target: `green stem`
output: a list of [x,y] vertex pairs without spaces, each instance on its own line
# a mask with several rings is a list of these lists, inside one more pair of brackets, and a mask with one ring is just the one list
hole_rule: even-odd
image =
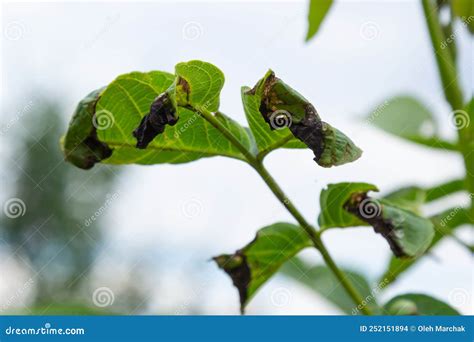
[[316,249],[318,249],[322,256],[327,266],[329,267],[358,307],[364,314],[371,315],[372,313],[363,303],[363,299],[344,273],[339,268],[329,253],[315,228],[307,222],[304,218],[288,198],[260,161],[256,165],[252,165],[276,197],[287,209],[297,221],[310,237]]
[[210,112],[204,108],[196,108],[197,111],[212,125],[217,129],[244,155],[248,162],[257,172],[276,197],[285,207],[305,231],[312,241],[316,249],[319,250],[326,264],[332,271],[357,306],[364,314],[369,315],[373,314],[367,306],[363,305],[363,298],[352,284],[347,277],[339,268],[330,255],[328,251],[315,228],[310,224],[306,220],[285,194],[278,184],[264,166],[262,162],[253,154]]
[[438,67],[439,72],[444,90],[445,96],[447,100],[451,105],[453,109],[463,109],[463,98],[462,93],[457,81],[457,71],[450,50],[442,47],[446,41],[437,13],[437,9],[431,0],[422,0],[423,8],[428,29]]
[[[471,121],[470,125],[464,124],[458,127],[459,148],[464,160],[466,172],[465,184],[470,194],[474,193],[474,153],[471,152],[474,150],[474,112],[472,108],[465,111],[465,106],[461,89],[457,80],[457,72],[453,57],[449,49],[443,48],[446,39],[441,26],[437,13],[437,9],[431,0],[422,0],[422,4],[429,33],[432,45],[435,55],[440,76],[442,83],[445,96],[454,114],[466,115],[465,120]],[[471,199],[470,218],[472,223],[474,223],[474,197],[472,194]]]
[[280,140],[276,143],[274,143],[270,145],[264,149],[260,151],[259,152],[257,155],[257,160],[261,161],[262,160],[263,160],[265,156],[273,150],[282,146],[295,137],[290,133],[288,136]]

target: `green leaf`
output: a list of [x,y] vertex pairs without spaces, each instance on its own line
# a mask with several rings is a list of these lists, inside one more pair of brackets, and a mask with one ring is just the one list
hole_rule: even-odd
[[224,84],[224,74],[216,67],[209,63],[196,60],[184,63],[180,63],[175,66],[175,73],[178,78],[177,83],[178,85],[182,84],[182,79],[187,83],[179,89],[184,93],[179,96],[187,104],[195,108],[203,107],[212,112],[218,111],[219,106],[220,92]]
[[375,231],[381,233],[389,243],[392,250],[397,257],[417,257],[421,255],[427,250],[430,245],[434,235],[434,230],[433,225],[430,220],[419,216],[411,212],[388,204],[387,202],[381,201],[381,214],[379,218],[375,218],[371,223],[374,227]]
[[427,146],[437,148],[452,150],[458,150],[454,143],[444,141],[437,136],[438,130],[437,124],[431,112],[421,103],[417,99],[407,96],[399,96],[385,101],[374,108],[366,119],[367,122],[389,133],[407,140]]
[[[280,271],[283,274],[304,285],[323,297],[336,306],[346,314],[359,314],[360,312],[353,300],[347,293],[329,268],[321,265],[311,266],[297,257],[295,257],[284,264]],[[364,276],[356,272],[342,269],[346,276],[365,300],[367,306],[373,311],[377,311],[378,306],[376,297],[377,287],[372,291],[368,282]]]
[[422,205],[425,203],[427,194],[425,190],[419,187],[412,186],[410,187],[406,187],[392,192],[384,196],[384,200],[392,204],[404,209],[420,214]]
[[322,229],[365,225],[370,224],[376,233],[380,233],[387,241],[396,257],[415,257],[421,255],[429,246],[434,234],[433,224],[427,219],[421,217],[410,211],[400,208],[385,200],[378,200],[367,196],[367,191],[377,191],[374,185],[363,183],[341,183],[337,184],[331,184],[321,192],[320,200],[321,206],[321,213],[318,220]]
[[405,140],[421,145],[431,148],[443,150],[448,151],[455,151],[455,152],[459,151],[459,149],[455,142],[447,141],[442,139],[442,138],[431,136],[433,137],[412,136],[411,136],[404,137]]
[[318,223],[321,229],[333,228],[337,227],[341,228],[345,227],[366,226],[369,224],[348,212],[344,208],[345,203],[356,193],[366,193],[370,191],[378,191],[377,187],[374,185],[366,183],[358,183],[342,182],[344,183],[328,184],[327,188],[322,190],[320,196],[320,205],[321,211],[318,219]]
[[[264,76],[254,87],[244,93],[244,101],[246,96],[255,97],[254,110],[258,105],[258,110],[269,129],[273,132],[288,128],[294,137],[298,139],[314,152],[314,159],[320,166],[327,167],[337,166],[355,161],[361,156],[362,152],[347,136],[327,123],[322,121],[313,105],[295,90],[280,79],[276,77],[273,71],[269,70]],[[276,139],[281,139],[281,133],[274,133]],[[263,153],[269,153],[268,145]]]
[[316,34],[319,29],[333,2],[332,0],[310,0],[308,15],[308,29],[306,39],[308,41]]
[[401,96],[392,98],[377,106],[371,113],[366,120],[389,133],[402,137],[421,136],[430,136],[437,132],[437,125],[430,111],[424,105],[414,98],[406,96]]
[[427,188],[422,188],[415,186],[410,186],[398,189],[384,196],[384,200],[401,208],[420,214],[422,206],[426,203],[431,202],[460,191],[465,191],[465,183],[464,179],[456,179]]
[[452,194],[457,192],[466,191],[465,184],[465,179],[456,179],[434,186],[425,189],[426,195],[426,202],[431,202]]
[[[219,102],[219,93],[224,80],[221,72],[215,67],[203,62],[192,61],[178,64],[176,68],[177,76],[165,72],[155,71],[146,73],[134,72],[120,76],[103,90],[93,93],[81,102],[62,143],[67,160],[82,168],[89,168],[99,161],[112,164],[130,164],[183,163],[206,157],[221,156],[245,160],[240,151],[233,145],[215,128],[196,111],[192,110],[190,106],[200,106],[216,112]],[[145,118],[153,106],[158,116],[165,115],[169,119],[158,123],[160,130],[150,140],[142,143],[147,149],[136,149],[137,141],[133,134],[139,125],[144,124],[143,130],[152,129],[155,122],[145,122]],[[255,150],[255,143],[250,131],[221,113],[215,113],[215,117],[234,134],[241,143],[251,151]],[[177,110],[174,114],[168,110],[173,108]]]
[[305,144],[294,137],[290,130],[286,127],[276,130],[271,130],[263,118],[259,110],[260,102],[260,96],[250,94],[251,88],[244,86],[241,90],[242,101],[247,120],[254,137],[261,156],[265,155],[271,151],[280,147],[285,148],[306,148]]
[[468,27],[469,31],[474,34],[474,4],[472,0],[452,0],[451,5],[452,3],[452,9],[454,14],[461,19],[463,25]]
[[78,105],[71,120],[67,134],[61,140],[62,149],[66,160],[80,168],[87,169],[91,168],[96,163],[111,156],[112,150],[106,145],[98,140],[95,127],[93,124],[96,120],[94,116],[97,102],[104,88],[92,92],[83,99]]
[[241,310],[243,312],[247,304],[257,291],[280,267],[285,262],[294,256],[303,249],[312,245],[311,241],[306,233],[301,227],[288,223],[276,223],[259,230],[254,240],[241,249],[237,250],[234,254],[224,254],[213,258],[219,267],[225,271],[231,278],[239,293],[240,298]]
[[383,308],[391,315],[459,315],[459,312],[447,304],[437,299],[427,295],[421,294],[406,294],[393,297]]
[[[469,224],[469,219],[467,210],[462,208],[456,207],[457,208],[452,208],[430,218],[430,219],[434,226],[434,236],[428,249],[429,251],[441,241],[445,236],[449,236],[458,227],[464,224]],[[404,272],[413,266],[419,259],[401,259],[392,257],[389,262],[386,272],[381,276],[380,281],[384,283],[385,287],[395,281]]]

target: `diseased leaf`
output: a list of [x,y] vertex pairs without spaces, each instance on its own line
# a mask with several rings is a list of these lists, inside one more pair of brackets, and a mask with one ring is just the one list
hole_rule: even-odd
[[374,185],[366,183],[358,183],[342,182],[344,183],[328,184],[327,188],[322,190],[320,196],[320,205],[321,211],[318,220],[318,224],[322,230],[323,229],[338,227],[338,228],[361,226],[366,226],[369,224],[348,212],[344,208],[345,203],[350,199],[353,194],[358,193],[366,193],[370,191],[378,191],[377,187]]
[[209,63],[198,61],[191,61],[177,64],[175,68],[175,77],[174,81],[166,91],[158,95],[152,103],[149,112],[141,121],[139,125],[132,133],[137,140],[137,147],[143,149],[159,134],[163,133],[166,125],[175,125],[179,119],[179,112],[178,105],[195,111],[200,107],[212,111],[217,111],[219,106],[219,96],[224,83],[224,76],[218,68]]
[[[263,118],[259,110],[260,102],[260,97],[250,93],[250,87],[242,87],[241,93],[243,106],[249,126],[255,138],[259,153],[262,156],[280,147],[285,148],[306,148],[305,144],[293,136],[290,130],[286,126],[284,120],[277,129],[271,130]],[[287,118],[285,117],[280,118],[285,120]]]
[[241,308],[242,313],[247,304],[257,291],[280,267],[285,262],[294,256],[303,249],[312,245],[311,241],[307,234],[301,227],[288,223],[276,223],[259,230],[254,240],[244,247],[233,254],[224,254],[213,258],[219,267],[225,271],[231,278],[239,293]]
[[345,204],[345,210],[353,214],[371,225],[376,233],[380,233],[386,240],[395,256],[400,257],[417,257],[424,253],[428,248],[433,238],[434,234],[433,224],[427,219],[421,217],[408,210],[393,206],[386,201],[373,199],[364,194],[356,194]]
[[[328,267],[320,265],[314,266],[309,265],[297,257],[295,257],[283,265],[279,272],[287,276],[304,285],[318,294],[322,296],[330,302],[335,305],[346,314],[360,314],[360,310],[351,298],[340,284],[338,280],[333,273]],[[373,312],[377,312],[378,308],[376,296],[379,290],[378,288],[371,288],[368,282],[364,276],[356,272],[348,270],[342,269],[348,279],[354,286],[358,292],[365,300],[365,305],[369,307]]]
[[398,207],[387,201],[374,199],[367,195],[367,191],[376,191],[375,186],[364,183],[340,183],[328,185],[328,188],[323,190],[320,197],[321,213],[318,219],[320,226],[324,229],[335,227],[344,227],[365,225],[370,224],[376,233],[380,233],[388,242],[394,254],[398,257],[415,257],[423,254],[430,244],[434,234],[433,225],[430,221],[402,208]]
[[[147,72],[149,73],[134,72],[120,76],[101,91],[99,100],[95,99],[94,106],[88,107],[89,99],[77,108],[90,108],[89,113],[83,110],[83,114],[75,116],[63,141],[63,147],[67,160],[82,168],[89,168],[99,161],[114,164],[130,164],[183,163],[214,156],[223,156],[244,160],[244,156],[216,129],[198,113],[182,106],[177,106],[177,116],[169,111],[169,102],[157,99],[167,93],[173,104],[176,100],[175,82],[177,78],[171,74],[159,71]],[[189,101],[203,106],[207,103],[213,111],[219,103],[214,92],[212,96],[204,94],[202,84],[194,85],[199,80],[204,82],[205,77],[200,74],[195,77],[190,75],[191,70],[184,68],[183,74],[189,82],[189,94],[194,94]],[[250,131],[220,112],[214,116],[229,129],[249,151],[255,151],[255,143]],[[145,150],[135,148],[137,141],[133,134],[137,127],[140,132],[139,144],[148,145]],[[218,76],[218,81],[208,80],[213,91],[222,86],[222,79]],[[173,127],[165,122],[171,123],[173,116],[179,118]],[[153,115],[144,116],[150,113],[151,108]],[[197,95],[193,93],[193,89],[197,90]],[[180,99],[182,104],[187,100]],[[165,104],[168,110],[162,109]],[[202,64],[191,62],[197,65]],[[183,95],[182,90],[179,96]]]
[[[433,223],[435,232],[428,251],[438,244],[444,237],[453,233],[456,228],[464,224],[469,224],[469,219],[467,210],[462,208],[452,208],[430,218],[431,222]],[[401,274],[413,266],[419,259],[401,259],[392,257],[389,262],[386,272],[380,277],[380,282],[384,282],[386,286],[398,279]]]
[[177,77],[177,85],[176,89],[179,106],[189,105],[195,108],[203,107],[212,112],[216,112],[219,108],[220,92],[224,84],[224,75],[221,70],[209,63],[195,60],[189,62],[176,64],[175,73]]
[[274,75],[273,71],[269,70],[264,77],[256,84],[254,88],[246,92],[243,96],[255,96],[260,99],[259,110],[263,118],[271,130],[277,130],[288,127],[292,134],[312,150],[315,156],[314,160],[321,166],[326,167],[337,166],[354,161],[360,157],[362,152],[350,139],[337,129],[322,121],[313,105],[300,94]]
[[316,34],[320,27],[331,6],[333,2],[332,0],[310,0],[309,6],[308,17],[308,29],[306,39],[308,41]]
[[104,89],[102,88],[92,92],[88,95],[79,103],[71,120],[67,134],[63,137],[61,143],[63,151],[65,155],[65,159],[81,169],[90,169],[95,163],[108,158],[112,153],[111,149],[97,138],[97,128],[100,123],[95,115],[96,104]]
[[388,302],[384,307],[388,314],[393,315],[440,315],[444,316],[451,315],[459,315],[459,312],[447,304],[437,299],[427,295],[421,294],[403,294],[395,297]]

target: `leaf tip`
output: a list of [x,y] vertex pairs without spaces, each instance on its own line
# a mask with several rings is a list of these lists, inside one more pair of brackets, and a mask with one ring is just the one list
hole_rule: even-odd
[[320,166],[325,167],[339,166],[345,164],[353,162],[361,157],[363,151],[358,147],[357,147],[353,141],[343,133],[325,122],[322,122],[321,135],[322,133],[322,149],[315,150],[315,160]]
[[94,117],[96,113],[96,107],[104,89],[105,88],[101,88],[90,93],[79,103],[72,118],[66,135],[60,139],[60,145],[66,160],[81,169],[91,169],[96,163],[108,158],[112,155],[112,149],[105,143],[100,141],[97,135],[97,126],[99,125]]
[[250,283],[251,277],[250,268],[246,260],[246,256],[238,251],[232,255],[225,254],[217,256],[213,258],[219,268],[223,269],[231,278],[234,285],[237,289],[239,293],[240,305],[240,310],[241,314],[244,314],[245,307],[247,303],[248,295],[248,287]]

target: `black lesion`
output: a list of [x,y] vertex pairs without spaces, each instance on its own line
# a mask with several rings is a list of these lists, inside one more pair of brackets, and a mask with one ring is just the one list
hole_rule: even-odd
[[[324,147],[323,123],[317,115],[308,114],[305,118],[298,123],[293,123],[288,127],[294,136],[308,146],[313,152],[315,157],[314,159],[317,163],[319,161],[323,152]],[[312,107],[307,109],[308,113],[311,113],[312,110],[316,111],[312,105],[306,107]]]
[[247,262],[247,259],[243,252],[239,250],[235,254],[231,255],[223,255],[213,258],[217,264],[219,268],[223,269],[231,278],[234,285],[238,290],[239,294],[241,310],[242,315],[244,312],[244,308],[248,298],[248,289],[251,279],[251,271],[249,266]]
[[[295,92],[285,91],[289,87],[272,73],[264,80],[263,86],[258,84],[252,89],[248,91],[248,95],[256,95],[258,87],[261,86],[260,102],[259,111],[271,130],[275,129],[271,121],[272,115],[279,109],[289,115],[289,123],[288,127],[295,138],[303,142],[306,146],[312,150],[315,156],[314,160],[318,162],[324,150],[324,140],[323,123],[315,107],[300,95]],[[299,107],[299,116],[303,118],[297,121],[293,114],[287,110],[282,110],[287,106]]]
[[137,140],[136,148],[145,149],[153,139],[164,131],[167,124],[171,126],[175,125],[178,120],[176,113],[176,109],[171,100],[168,93],[164,93],[157,96],[151,105],[150,111],[147,115],[143,117],[138,127],[133,131],[133,135]]
[[395,236],[395,227],[392,220],[383,217],[383,207],[377,215],[373,217],[365,215],[362,215],[363,210],[360,205],[367,200],[372,200],[366,193],[357,193],[352,196],[344,205],[344,209],[350,213],[356,216],[363,221],[366,222],[372,226],[375,232],[381,234],[389,244],[390,248],[394,254],[397,258],[407,257],[407,255],[402,248],[397,242]]
[[81,165],[81,167],[85,169],[89,169],[93,167],[96,163],[108,158],[111,156],[113,151],[104,143],[98,140],[96,131],[92,131],[94,132],[82,142],[88,149],[88,153],[84,153],[85,156]]

